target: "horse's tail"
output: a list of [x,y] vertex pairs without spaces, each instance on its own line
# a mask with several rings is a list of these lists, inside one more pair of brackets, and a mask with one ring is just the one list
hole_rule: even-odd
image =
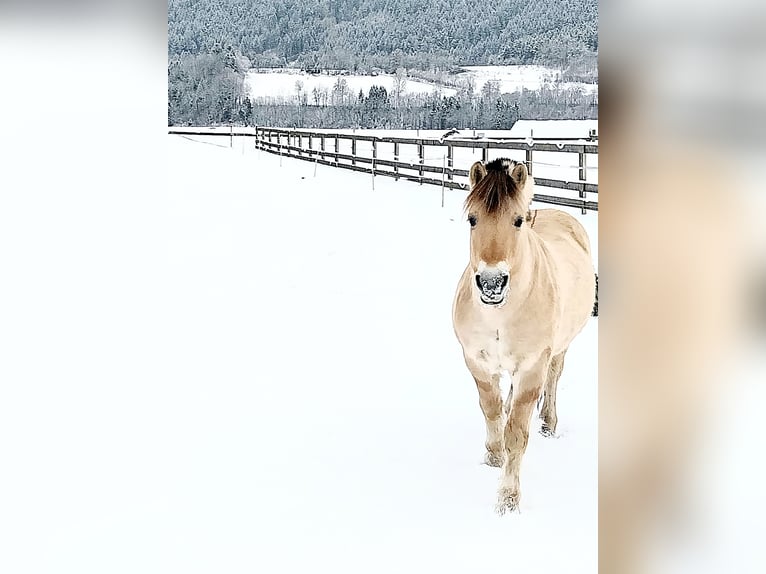
[[593,308],[592,312],[592,316],[597,317],[598,317],[598,275],[596,272],[595,277],[595,299]]

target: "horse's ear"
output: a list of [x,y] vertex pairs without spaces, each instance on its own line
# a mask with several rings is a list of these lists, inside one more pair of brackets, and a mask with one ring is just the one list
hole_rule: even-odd
[[517,163],[513,169],[510,175],[513,180],[518,188],[523,189],[527,181],[528,173],[525,163]]
[[471,188],[475,187],[487,174],[487,170],[485,166],[480,162],[475,162],[471,167],[469,173],[469,179]]

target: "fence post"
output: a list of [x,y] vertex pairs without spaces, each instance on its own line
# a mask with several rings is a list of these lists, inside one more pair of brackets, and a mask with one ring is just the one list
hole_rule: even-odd
[[488,147],[482,147],[482,163],[486,164],[488,160]]
[[352,158],[352,165],[356,165],[356,159],[357,141],[355,137],[351,137],[352,144],[352,148],[351,152]]
[[[582,146],[580,152],[578,153],[579,161],[579,178],[581,182],[586,181],[586,161],[585,146]],[[582,198],[586,197],[585,189],[583,183],[583,186],[578,195]]]
[[335,154],[334,158],[336,166],[338,163],[338,151],[339,147],[338,136],[336,135],[334,139],[334,150]]
[[230,124],[230,148],[233,148],[233,124]]
[[394,165],[395,181],[399,181],[399,168],[398,164],[399,160],[399,142],[395,140],[394,145],[394,161],[397,163]]
[[532,168],[533,164],[532,157],[532,150],[533,149],[529,148],[526,151],[526,158],[527,170],[530,176],[531,174],[532,176]]
[[326,160],[325,151],[325,137],[326,136],[322,135],[320,140],[321,156],[323,160]]
[[298,149],[298,155],[301,156],[303,155],[302,136],[302,134],[299,134],[298,137],[298,141],[297,145]]
[[311,134],[309,134],[308,137],[308,148],[310,150],[309,156],[310,156],[314,155],[311,153],[311,151],[313,151],[313,139]]
[[419,169],[420,185],[422,185],[423,176],[424,170],[423,172],[424,156],[424,146],[422,143],[422,139],[418,145]]
[[[441,207],[443,208],[444,206],[445,192],[445,179],[446,157],[443,157],[442,176],[441,202]],[[451,151],[451,146],[449,148]]]
[[453,146],[449,145],[447,149],[447,154],[446,163],[450,170],[448,176],[449,180],[452,181],[454,176],[453,172],[454,162],[454,153]]
[[377,156],[377,140],[373,138],[372,145],[372,173],[373,183],[372,181],[373,191],[375,188],[375,172]]

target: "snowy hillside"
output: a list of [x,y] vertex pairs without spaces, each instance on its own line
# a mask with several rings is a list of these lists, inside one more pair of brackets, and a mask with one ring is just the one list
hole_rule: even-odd
[[[178,286],[171,313],[176,329],[173,346],[187,351],[177,369],[177,408],[166,416],[187,450],[174,454],[175,464],[187,470],[165,506],[175,517],[173,535],[164,542],[170,554],[178,553],[177,572],[233,571],[244,564],[256,572],[332,571],[337,573],[444,572],[464,573],[507,567],[518,573],[536,572],[544,555],[546,570],[571,574],[597,571],[597,319],[593,319],[572,346],[559,388],[559,439],[546,439],[537,434],[537,417],[522,468],[523,497],[520,514],[498,518],[493,511],[498,470],[482,465],[484,428],[476,391],[452,331],[450,312],[455,285],[468,259],[468,227],[460,212],[464,192],[449,192],[445,209],[440,208],[440,189],[378,177],[374,192],[368,175],[315,165],[255,151],[238,139],[229,150],[227,138],[208,138],[209,145],[170,135],[167,142],[174,167],[168,205],[172,226],[168,234],[166,272]],[[580,216],[597,248],[597,214]]]

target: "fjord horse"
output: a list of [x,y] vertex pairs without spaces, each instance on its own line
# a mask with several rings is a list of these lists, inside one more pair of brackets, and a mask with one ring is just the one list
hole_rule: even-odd
[[[470,192],[465,203],[470,229],[470,260],[459,282],[453,305],[453,327],[462,347],[466,364],[477,385],[480,405],[486,421],[486,464],[502,468],[496,510],[500,514],[517,509],[520,499],[519,473],[521,460],[527,446],[531,414],[542,393],[542,434],[553,437],[557,426],[556,390],[569,344],[585,326],[594,310],[595,274],[587,233],[577,219],[562,211],[554,209],[530,211],[534,182],[524,164],[507,159],[497,159],[485,165],[477,161],[470,169]],[[503,371],[508,371],[514,381],[504,405],[499,383]]]

